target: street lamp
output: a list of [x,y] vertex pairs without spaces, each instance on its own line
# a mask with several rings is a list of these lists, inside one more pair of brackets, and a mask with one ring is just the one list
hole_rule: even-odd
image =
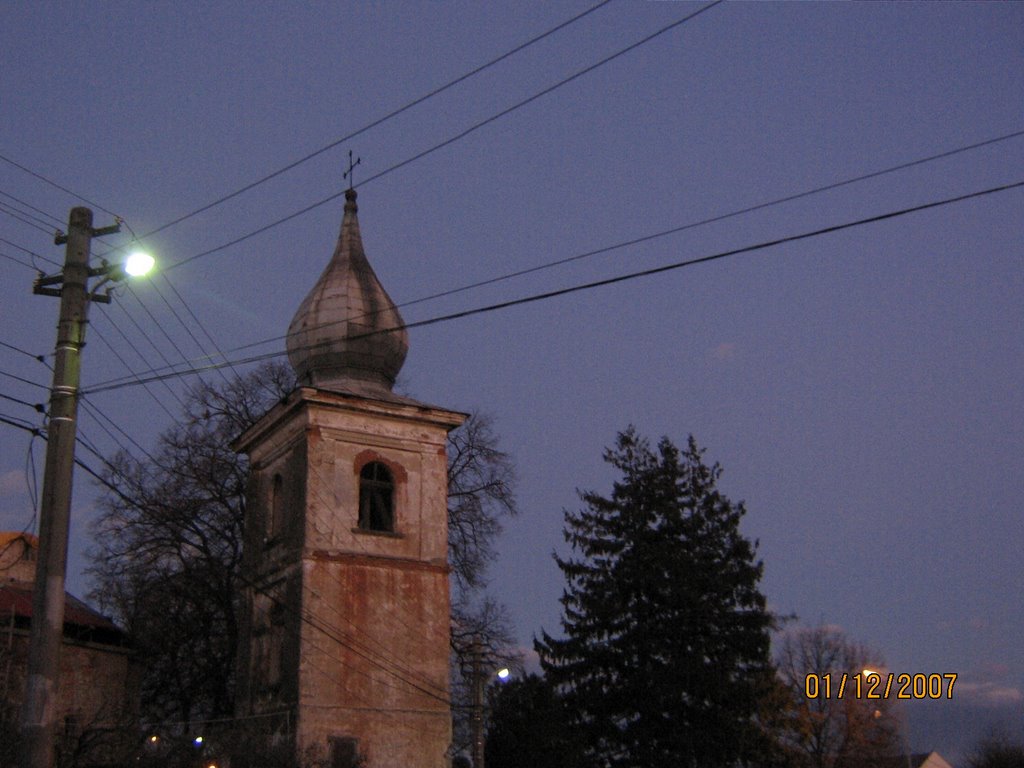
[[[904,722],[900,724],[899,731],[901,741],[901,745],[906,759],[907,768],[912,768],[912,758],[910,750],[908,737],[906,733],[907,724],[905,718],[901,718]],[[874,676],[881,678],[881,672],[867,668],[861,670],[866,682],[867,677]],[[875,709],[873,714],[876,720],[880,718],[884,715],[881,709]]]
[[152,256],[147,253],[140,251],[133,251],[127,258],[124,263],[124,270],[128,276],[138,277],[146,275],[155,266],[155,261]]
[[[473,768],[484,768],[484,712],[483,697],[485,684],[489,676],[483,669],[484,646],[479,636],[474,639],[472,653],[472,661],[473,693],[471,722],[472,728],[472,754]],[[491,674],[503,682],[507,680],[511,673],[507,667],[502,667]]]
[[[120,223],[97,229],[92,228],[92,211],[84,206],[71,209],[67,234],[57,233],[55,244],[66,244],[65,263],[61,274],[38,277],[33,288],[33,293],[59,297],[61,301],[49,411],[48,436],[40,511],[39,550],[34,588],[27,680],[21,720],[24,744],[22,765],[28,768],[52,768],[53,762],[56,699],[59,689],[59,661],[63,631],[65,582],[81,359],[89,301],[110,303],[110,287],[102,294],[96,293],[104,284],[121,279],[127,274],[127,266],[102,262],[98,268],[89,266],[91,238],[120,232]],[[97,277],[101,279],[90,288],[89,279]]]

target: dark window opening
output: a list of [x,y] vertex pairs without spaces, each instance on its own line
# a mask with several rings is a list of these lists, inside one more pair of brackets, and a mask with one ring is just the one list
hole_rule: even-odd
[[281,534],[283,526],[284,508],[283,477],[279,474],[275,474],[273,478],[267,529],[267,539],[275,539]]
[[382,462],[370,462],[363,467],[360,474],[359,513],[359,528],[366,530],[390,532],[394,530],[394,480],[390,471]]
[[360,761],[358,753],[358,742],[355,738],[347,737],[329,737],[330,747],[330,768],[358,768]]

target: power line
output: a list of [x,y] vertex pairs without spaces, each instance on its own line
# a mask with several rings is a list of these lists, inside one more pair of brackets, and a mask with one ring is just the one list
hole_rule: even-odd
[[[398,309],[449,296],[551,268],[650,241],[702,226],[807,197],[945,158],[1024,135],[1024,129],[1007,134],[902,163],[772,200],[663,230],[553,261],[544,263],[425,296],[397,304]],[[290,336],[310,330],[306,329],[232,348],[229,352],[235,352],[290,338]],[[321,324],[313,327],[317,330],[340,324],[374,317],[385,310],[380,310]]]
[[37,213],[41,214],[54,222],[56,227],[61,227],[65,225],[65,222],[46,211],[35,206],[21,199],[2,190],[0,190],[0,195],[9,199]]
[[[714,1],[630,45],[512,105],[435,145],[391,166],[361,182],[357,187],[362,187],[460,140],[488,125],[645,44],[681,25],[725,0]],[[186,258],[167,267],[166,272],[201,258],[224,250],[265,232],[279,225],[303,215],[343,195],[347,191],[343,189],[303,208],[223,244]]]
[[32,403],[6,394],[0,393],[0,398],[22,405],[29,407],[40,413],[45,413],[45,405],[41,403]]
[[4,414],[0,414],[0,422],[23,430],[29,432],[34,435],[38,435],[42,434],[42,430],[38,427],[34,426],[27,420],[17,417]]
[[370,130],[491,67],[583,18],[611,2],[611,0],[603,0],[594,6],[517,46],[510,50],[393,111],[342,137],[237,190],[177,218],[143,235],[142,239],[147,238],[217,206],[287,172],[308,161]]
[[37,272],[40,271],[33,265],[27,262],[23,261],[4,252],[0,251],[0,257],[7,259],[13,262]]
[[[127,362],[124,358],[99,330],[98,326],[93,323],[92,330],[97,336],[110,351],[121,363],[133,378],[139,380],[140,377]],[[145,390],[153,399],[157,404],[173,421],[175,417],[166,406],[161,399],[156,396],[148,385],[144,385]],[[118,329],[136,352],[141,358],[141,352],[134,346],[123,332]],[[156,369],[150,368],[150,372],[155,372]],[[165,384],[169,390],[170,385]],[[142,362],[146,364],[144,357]]]
[[[159,322],[151,310],[146,305],[130,283],[126,283],[127,291],[133,296],[140,306],[148,316],[154,325],[167,340],[182,359],[186,365],[190,365],[188,358],[175,341],[166,330],[163,323]],[[144,334],[154,348],[167,364],[169,361],[152,341],[148,334]],[[197,374],[201,372],[196,371]]]
[[27,351],[9,343],[0,340],[0,346],[7,348],[41,362],[45,363],[45,355],[37,355]]
[[[3,213],[16,220],[48,235],[53,235],[54,229],[48,225],[48,222],[43,221],[39,218],[26,213],[4,203],[0,201],[0,213]],[[40,226],[38,222],[42,222],[45,226]]]
[[[83,407],[97,424],[124,453],[130,453],[127,449],[107,427],[104,420],[112,426],[154,464],[159,467],[161,466],[155,457],[150,453],[127,432],[120,427],[94,404],[82,395],[81,402]],[[111,466],[105,459],[104,462]]]
[[[161,272],[162,277],[200,329],[223,360],[231,367],[233,372],[236,376],[240,375],[230,362],[213,337],[192,310],[191,308],[181,295],[170,279],[165,273]],[[203,352],[208,357],[212,357],[205,352],[207,351],[200,346]]]
[[[307,624],[326,636],[339,646],[362,658],[372,665],[406,685],[430,697],[446,704],[451,704],[444,696],[423,686],[432,684],[411,679],[409,672],[383,657],[375,658],[370,652],[346,637],[339,628],[321,619],[316,619],[307,611],[296,609],[239,571],[233,575],[244,584],[263,594],[280,607],[296,615],[300,622]],[[76,457],[75,463],[82,468],[129,506],[143,510],[147,505],[126,494],[123,490]],[[368,673],[352,666],[343,660],[311,642],[312,647],[355,673],[368,677]],[[98,452],[93,446],[85,442],[81,443],[112,470],[117,471]],[[394,687],[381,679],[380,683],[389,687]],[[12,424],[23,429],[27,428],[17,424]]]
[[[614,277],[444,315],[411,323],[356,335],[349,337],[353,341],[388,333],[431,325],[535,302],[674,270],[857,227],[996,193],[1024,187],[1022,181],[999,186],[839,224],[821,228],[756,244]],[[136,385],[132,382],[119,382],[105,385],[98,385],[87,390],[89,394],[119,389]],[[233,361],[238,365],[279,357],[286,352],[272,352]],[[168,379],[189,375],[193,371],[172,371],[164,374],[158,374],[143,380],[145,382]],[[212,369],[224,364],[211,364],[199,367],[199,371]],[[313,349],[329,341],[305,346],[304,349]]]
[[[165,272],[161,271],[162,277],[180,302],[202,332],[211,342],[216,350],[221,351],[208,330],[195,314]],[[157,286],[155,282],[151,282],[151,285],[198,347],[204,356],[210,357],[205,348]],[[139,243],[139,239],[128,222],[123,221],[124,225],[128,230],[132,237],[133,242]],[[228,380],[224,373],[218,369],[219,373],[226,383]],[[141,298],[128,286],[137,300],[141,303]],[[188,359],[182,352],[181,357],[188,363]],[[221,352],[223,359],[227,362],[227,357]],[[232,368],[233,372],[238,375],[237,371]],[[119,250],[125,250],[122,245]]]
[[[62,264],[52,259],[42,255],[25,247],[4,238],[0,237],[0,241],[27,254],[58,267],[62,267]],[[32,269],[37,269],[34,265]]]
[[[167,365],[172,365],[167,357],[159,348],[148,334],[144,330],[139,323],[129,311],[123,302],[118,302],[117,306],[122,310],[128,319]],[[112,323],[113,326],[122,336],[136,352],[140,357],[144,365],[148,365],[145,358],[137,347],[129,340],[127,336],[117,323]],[[184,403],[173,389],[168,384],[166,387],[168,391],[183,409]],[[140,383],[146,379],[139,379]],[[193,366],[192,370],[198,372]]]
[[[202,354],[208,355],[207,351],[200,340],[196,336],[164,295],[155,282],[150,283],[157,294],[171,312],[175,318],[197,346]],[[217,371],[226,384],[229,380],[222,370],[218,368]],[[187,358],[177,345],[174,345],[181,355],[187,362]],[[193,318],[202,329],[202,325],[191,311],[189,311]],[[184,306],[187,308],[189,307],[175,290],[175,294],[181,299]],[[168,283],[173,288],[165,274],[165,279]],[[132,291],[138,300],[138,295],[133,291]],[[166,331],[164,336],[167,336]]]
[[41,174],[21,164],[6,156],[0,154],[0,160],[4,161],[30,175],[86,203],[91,206],[100,210],[116,218],[120,218],[117,214],[73,191],[63,186]]
[[[129,366],[128,362],[100,332],[98,327],[93,324],[92,329],[96,335],[114,354],[121,362],[132,378],[142,385],[142,378]],[[142,361],[142,365],[149,369],[152,374],[158,371],[146,361],[145,356],[124,331],[120,325],[111,321],[111,326],[118,332],[128,345]],[[157,401],[171,419],[175,418],[161,400],[150,388],[146,387],[146,391]],[[164,386],[173,398],[178,401],[179,406],[184,408],[184,404],[169,383],[164,382]],[[128,315],[127,310],[119,301],[118,306]],[[111,319],[104,311],[103,317]],[[129,314],[128,318],[134,322],[134,318]]]
[[47,390],[49,390],[49,387],[7,372],[0,370],[0,375],[16,380],[23,383]]

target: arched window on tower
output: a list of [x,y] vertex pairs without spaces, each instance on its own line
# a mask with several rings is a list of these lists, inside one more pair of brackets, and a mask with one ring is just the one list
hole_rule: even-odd
[[394,531],[394,480],[391,472],[386,465],[380,462],[369,462],[360,470],[359,501],[359,528],[364,530],[390,532]]

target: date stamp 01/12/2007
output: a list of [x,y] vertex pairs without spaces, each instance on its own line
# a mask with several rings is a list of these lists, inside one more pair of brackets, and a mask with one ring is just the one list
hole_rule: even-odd
[[893,698],[907,700],[952,699],[954,685],[958,677],[958,673],[935,674],[879,673],[866,671],[854,674],[844,673],[808,674],[805,678],[805,695],[807,699],[830,698],[883,699]]

